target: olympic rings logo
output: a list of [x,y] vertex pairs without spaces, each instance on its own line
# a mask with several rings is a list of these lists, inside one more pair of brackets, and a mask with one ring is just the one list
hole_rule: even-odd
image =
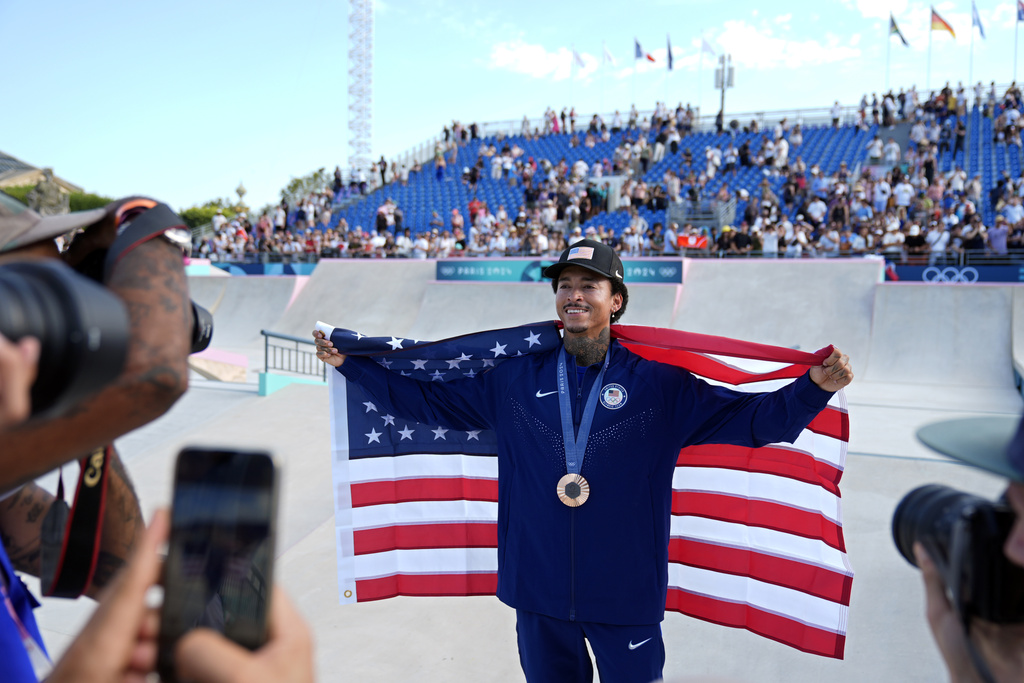
[[966,283],[968,284],[977,282],[979,278],[979,273],[976,268],[972,267],[957,268],[953,266],[942,268],[931,266],[924,269],[922,276],[922,280],[926,282],[941,283]]
[[659,267],[659,274],[664,277],[675,276],[677,273],[677,267]]

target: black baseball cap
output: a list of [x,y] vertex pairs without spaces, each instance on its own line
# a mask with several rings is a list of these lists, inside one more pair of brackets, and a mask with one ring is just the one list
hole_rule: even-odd
[[1007,478],[1015,482],[1024,483],[1024,420],[1006,416],[980,417],[956,419],[926,425],[917,431],[917,437],[921,442],[942,454],[967,464]]
[[557,279],[563,269],[569,266],[579,266],[597,273],[611,280],[622,282],[624,269],[617,253],[609,246],[601,242],[589,239],[584,239],[574,243],[562,252],[558,261],[545,269],[542,274],[547,278]]

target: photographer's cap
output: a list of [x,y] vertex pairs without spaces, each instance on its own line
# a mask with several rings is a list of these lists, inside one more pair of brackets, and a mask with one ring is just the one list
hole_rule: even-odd
[[1018,483],[1024,483],[1024,420],[1007,416],[994,417],[990,416],[949,420],[927,425],[917,431],[918,440],[942,454],[967,464],[1007,478]]
[[0,253],[48,239],[52,239],[77,228],[88,226],[101,220],[106,215],[106,210],[102,208],[56,216],[42,216],[10,195],[0,191]]
[[623,281],[623,266],[618,254],[609,245],[590,239],[584,239],[576,242],[562,252],[558,262],[547,267],[543,272],[544,277],[557,279],[562,270],[569,266],[579,266],[604,276],[611,280]]

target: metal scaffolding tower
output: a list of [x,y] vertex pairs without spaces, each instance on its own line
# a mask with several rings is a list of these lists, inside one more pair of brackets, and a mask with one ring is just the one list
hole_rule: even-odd
[[350,142],[351,152],[349,159],[351,167],[367,169],[371,162],[372,141],[373,63],[373,0],[350,0],[350,25],[348,58],[349,64],[348,98]]

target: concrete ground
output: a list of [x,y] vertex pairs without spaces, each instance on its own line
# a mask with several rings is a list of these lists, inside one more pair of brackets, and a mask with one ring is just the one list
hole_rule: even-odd
[[[892,511],[906,492],[925,483],[941,483],[989,497],[997,497],[1004,482],[940,457],[916,441],[915,429],[933,421],[972,415],[1020,415],[1023,402],[1013,383],[1014,347],[1024,305],[1016,286],[882,284],[881,264],[863,261],[799,262],[687,261],[685,285],[636,285],[623,322],[678,328],[812,350],[832,342],[850,354],[858,377],[848,391],[852,435],[842,484],[845,538],[855,572],[844,661],[804,654],[744,631],[720,627],[670,612],[664,621],[668,680],[708,674],[738,681],[943,681],[944,670],[925,623],[920,576],[897,553],[890,535]],[[273,450],[284,468],[277,576],[309,621],[317,641],[317,669],[320,681],[520,681],[513,612],[493,598],[401,598],[342,607],[338,605],[326,387],[293,385],[268,397],[258,397],[255,384],[224,384],[196,378],[186,396],[166,416],[118,441],[146,513],[169,502],[173,457],[183,445],[251,446]],[[317,319],[370,334],[430,338],[554,318],[549,285],[456,284],[433,282],[433,262],[323,262],[304,284],[285,278],[191,278],[195,297],[207,305],[216,301],[214,344],[260,357],[259,328],[306,336]],[[37,614],[50,650],[60,653],[87,618],[92,604],[47,599]]]

